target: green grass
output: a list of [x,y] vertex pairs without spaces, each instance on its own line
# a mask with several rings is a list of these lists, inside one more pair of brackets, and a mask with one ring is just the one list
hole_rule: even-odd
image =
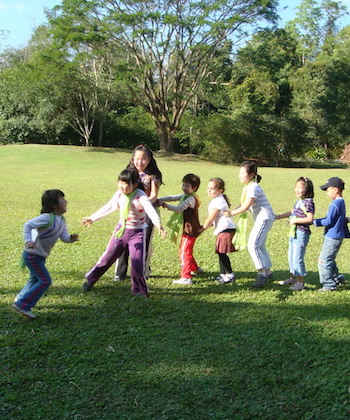
[[[13,145],[0,147],[1,174],[0,205],[1,216],[0,339],[0,415],[1,419],[229,419],[344,419],[350,418],[349,289],[346,285],[338,292],[326,294],[318,293],[317,260],[322,241],[323,230],[314,228],[306,256],[308,291],[294,292],[273,283],[261,290],[251,288],[255,270],[246,251],[230,256],[238,281],[232,285],[217,285],[212,279],[218,269],[212,231],[207,231],[196,241],[195,256],[206,272],[192,287],[173,286],[170,282],[180,274],[176,248],[170,241],[155,237],[152,263],[153,275],[149,282],[151,296],[149,300],[138,300],[131,296],[129,282],[114,283],[111,270],[102,278],[91,293],[83,294],[81,290],[85,272],[92,267],[104,249],[117,219],[117,215],[105,219],[84,230],[79,222],[107,201],[115,190],[117,176],[130,159],[130,153],[61,146]],[[82,241],[72,244],[57,243],[47,263],[54,281],[46,297],[42,298],[35,309],[38,319],[31,322],[10,311],[10,304],[28,276],[17,267],[22,247],[23,222],[39,214],[41,193],[48,188],[61,188],[68,199],[67,222],[71,233],[78,232]],[[160,195],[180,193],[182,175],[191,171],[202,178],[200,217],[205,220],[209,200],[205,194],[208,179],[218,175],[226,181],[228,194],[234,204],[238,203],[241,190],[237,167],[213,164],[190,158],[163,157],[156,160],[165,177]],[[344,169],[295,169],[261,168],[262,185],[276,213],[288,211],[294,203],[294,182],[300,175],[307,176],[314,180],[317,217],[325,215],[329,202],[318,186],[332,176],[341,176],[350,187],[348,171]],[[273,261],[276,280],[287,278],[287,222],[276,220],[267,243]],[[349,241],[345,241],[339,253],[338,266],[349,281]],[[164,224],[171,213],[162,210]],[[350,207],[346,188],[344,197]]]

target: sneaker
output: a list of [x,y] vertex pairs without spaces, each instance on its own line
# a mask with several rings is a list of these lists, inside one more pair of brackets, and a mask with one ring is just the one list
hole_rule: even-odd
[[140,293],[134,293],[133,295],[134,297],[143,298],[149,298],[149,297],[148,293],[142,293],[138,292]]
[[335,287],[334,289],[330,288],[323,287],[320,289],[318,289],[318,292],[332,292],[337,290]]
[[221,274],[220,278],[218,280],[219,283],[224,284],[228,283],[233,282],[235,281],[234,274],[235,273],[228,273],[226,274]]
[[197,270],[193,271],[191,271],[191,275],[193,276],[198,275],[200,275],[204,273],[204,270],[200,267],[198,266]]
[[123,281],[127,278],[126,277],[118,276],[120,275],[115,275],[114,277],[114,281],[119,282]]
[[345,283],[344,275],[343,274],[339,274],[334,277],[334,280],[337,286],[341,285]]
[[33,312],[29,310],[29,311],[22,309],[14,303],[12,304],[12,308],[16,310],[18,312],[24,316],[25,316],[31,319],[35,319],[36,317],[36,315],[32,313]]
[[82,288],[84,292],[88,292],[92,289],[93,285],[93,284],[87,281],[83,283]]
[[267,276],[268,280],[271,281],[273,280],[273,274],[271,271]]
[[193,284],[193,282],[191,278],[181,278],[177,280],[175,280],[171,283],[176,284],[185,285],[189,285]]
[[290,287],[289,288],[290,290],[299,291],[304,290],[305,288],[304,283],[300,282],[295,282],[295,284],[294,284]]
[[255,282],[252,286],[255,287],[259,288],[264,286],[269,280],[270,279],[262,274],[258,274]]
[[296,280],[292,278],[289,278],[286,280],[276,282],[280,285],[294,285],[296,282]]

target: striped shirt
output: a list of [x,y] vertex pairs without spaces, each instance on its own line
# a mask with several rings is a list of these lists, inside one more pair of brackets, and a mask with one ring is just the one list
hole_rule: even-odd
[[[307,216],[304,212],[302,207],[304,207],[306,213],[310,213],[314,214],[315,212],[315,206],[312,198],[306,198],[302,200],[298,200],[295,204],[291,213],[291,216],[294,216],[298,218],[306,218]],[[296,224],[296,228],[301,231],[311,234],[310,225],[302,224]]]

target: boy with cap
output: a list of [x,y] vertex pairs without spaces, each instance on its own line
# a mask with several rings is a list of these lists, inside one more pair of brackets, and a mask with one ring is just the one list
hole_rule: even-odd
[[331,177],[325,185],[320,186],[321,190],[327,191],[327,195],[332,201],[328,209],[328,212],[325,218],[315,219],[313,222],[315,226],[325,226],[324,240],[318,263],[320,281],[323,286],[319,291],[324,292],[333,291],[337,289],[337,278],[338,270],[335,259],[344,238],[349,238],[350,236],[347,224],[345,203],[341,193],[345,187],[344,181],[337,177]]

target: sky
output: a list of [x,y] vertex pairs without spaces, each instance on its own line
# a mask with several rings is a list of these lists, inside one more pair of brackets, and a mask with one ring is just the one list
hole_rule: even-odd
[[[59,0],[0,0],[0,51],[6,48],[19,48],[25,46],[29,40],[35,28],[46,21],[44,9],[46,8],[50,9],[62,2]],[[281,21],[281,25],[295,17],[295,9],[301,2],[301,0],[279,0]],[[350,25],[350,15],[342,19],[341,26]],[[342,0],[342,4],[346,5],[350,13],[350,0]]]

